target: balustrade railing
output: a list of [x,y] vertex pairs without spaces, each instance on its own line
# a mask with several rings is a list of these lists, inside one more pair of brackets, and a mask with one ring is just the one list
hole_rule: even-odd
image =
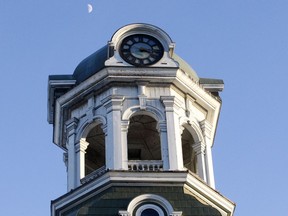
[[81,179],[81,184],[83,184],[92,180],[93,179],[94,179],[102,175],[106,172],[106,168],[107,167],[103,166],[98,169],[85,176],[85,177]]
[[[159,160],[129,160],[128,163],[128,170],[131,171],[158,171],[163,170],[163,162]],[[83,184],[88,182],[102,175],[107,171],[105,166],[102,166],[102,167],[85,176],[85,177],[81,179],[81,184]]]
[[158,171],[163,169],[163,162],[158,160],[129,160],[128,163],[128,170],[133,171]]

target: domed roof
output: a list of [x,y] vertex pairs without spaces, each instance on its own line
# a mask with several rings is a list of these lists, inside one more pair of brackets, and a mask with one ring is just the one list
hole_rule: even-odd
[[73,74],[74,79],[75,77],[76,83],[77,84],[78,84],[82,82],[99,71],[105,67],[105,61],[107,60],[108,52],[108,46],[106,45],[80,62],[78,66],[76,68]]
[[102,69],[106,66],[111,66],[134,67],[121,59],[119,51],[119,45],[123,39],[130,35],[137,34],[147,34],[157,38],[160,41],[164,48],[164,54],[161,61],[157,62],[149,67],[170,67],[177,68],[177,67],[193,80],[197,82],[200,80],[196,73],[184,60],[174,53],[174,47],[175,45],[168,34],[158,27],[149,24],[139,23],[135,23],[124,26],[116,31],[111,38],[107,45],[103,47],[94,53],[83,60],[76,68],[73,74],[74,79],[76,80],[76,85],[82,82]]
[[[106,45],[80,62],[76,68],[73,74],[74,79],[76,80],[76,84],[78,84],[84,81],[105,67],[105,61],[107,60],[108,52],[108,46]],[[173,53],[172,59],[179,63],[179,68],[193,80],[197,82],[199,81],[199,78],[197,74],[191,67],[188,63],[179,56],[177,54]]]
[[179,66],[179,70],[180,69],[186,74],[193,80],[197,82],[199,81],[199,78],[197,74],[191,67],[188,63],[179,56],[177,54],[173,53],[172,57],[177,63],[178,61]]

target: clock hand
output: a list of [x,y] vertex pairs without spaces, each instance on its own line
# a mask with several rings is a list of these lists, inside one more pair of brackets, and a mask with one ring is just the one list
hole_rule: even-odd
[[141,47],[139,49],[140,52],[144,52],[151,53],[153,51],[150,49],[148,49]]

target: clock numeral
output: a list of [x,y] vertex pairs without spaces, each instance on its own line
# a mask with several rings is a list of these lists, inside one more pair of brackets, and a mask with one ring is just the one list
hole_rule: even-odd
[[135,59],[130,55],[126,58],[130,61],[133,61]]
[[152,46],[153,50],[160,50],[160,47],[156,45],[157,46]]
[[155,58],[154,59],[151,55],[149,58],[150,62],[152,62],[156,59]]
[[139,37],[135,37],[133,38],[135,42],[139,42],[140,40],[140,38]]
[[149,64],[151,62],[147,59],[144,59],[143,62],[143,64]]
[[143,42],[148,43],[149,39],[144,37],[143,36],[143,40],[142,38]]
[[150,40],[149,39],[148,44],[153,47],[156,43],[154,41]]
[[124,50],[126,50],[130,48],[130,46],[126,45],[125,45],[121,48]]
[[131,45],[133,44],[133,41],[132,40],[128,40],[126,43],[126,44]]
[[129,51],[127,50],[121,50],[123,55],[126,56],[130,55]]

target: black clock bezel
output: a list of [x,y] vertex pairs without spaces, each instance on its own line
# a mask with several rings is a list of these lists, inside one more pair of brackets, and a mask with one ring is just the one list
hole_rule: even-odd
[[[164,53],[164,48],[161,42],[153,36],[144,34],[134,34],[126,37],[122,40],[119,48],[119,52],[122,59],[126,61],[128,63],[137,67],[143,67],[155,64],[156,63],[163,57]],[[138,57],[131,51],[131,47],[136,44],[145,44],[146,48],[149,45],[150,49],[149,51],[145,48],[143,52],[146,52],[147,57],[143,57],[143,58]]]

